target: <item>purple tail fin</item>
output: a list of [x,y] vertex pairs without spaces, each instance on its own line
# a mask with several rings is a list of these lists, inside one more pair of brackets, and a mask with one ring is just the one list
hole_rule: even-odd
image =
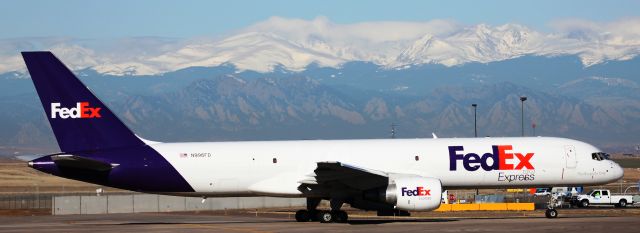
[[50,52],[21,52],[26,64],[60,148],[64,152],[88,151],[120,148],[145,145],[136,135],[131,132],[123,122],[119,120],[113,112],[105,105],[58,59]]

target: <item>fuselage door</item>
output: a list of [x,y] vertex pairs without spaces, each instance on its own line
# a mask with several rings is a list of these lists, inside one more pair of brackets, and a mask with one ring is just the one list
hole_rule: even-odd
[[565,148],[565,156],[566,168],[575,168],[577,164],[577,161],[575,147],[572,145],[567,145],[563,148]]

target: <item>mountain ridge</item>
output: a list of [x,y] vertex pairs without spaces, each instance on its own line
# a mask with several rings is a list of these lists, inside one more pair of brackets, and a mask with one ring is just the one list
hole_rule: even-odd
[[[633,60],[640,52],[640,35],[633,31],[626,30],[613,23],[594,29],[574,28],[550,32],[540,32],[518,24],[507,24],[492,26],[484,24],[472,25],[461,25],[445,21],[380,23],[344,25],[332,23],[328,19],[320,17],[312,20],[302,20],[274,17],[219,38],[203,38],[176,40],[152,38],[132,38],[124,40],[91,43],[86,40],[51,38],[4,40],[0,41],[0,58],[5,62],[0,65],[0,73],[25,70],[18,52],[26,50],[51,50],[74,70],[90,68],[101,74],[122,76],[133,75],[156,75],[191,67],[210,67],[233,63],[238,71],[251,71],[269,73],[280,67],[292,72],[303,72],[311,63],[323,67],[339,68],[346,63],[356,61],[372,63],[388,69],[400,69],[416,65],[440,64],[448,67],[476,62],[482,64],[513,59],[523,56],[560,56],[573,55],[579,57],[584,68],[610,61]],[[150,46],[144,46],[145,50],[133,48],[128,52],[126,47],[144,45],[147,40]],[[639,21],[640,19],[629,19],[620,23]],[[378,25],[378,30],[370,31]]]
[[[473,135],[473,114],[471,104],[478,104],[478,123],[480,136],[520,136],[520,96],[524,95],[530,98],[525,102],[525,119],[526,135],[532,135],[531,124],[536,123],[536,135],[567,137],[583,140],[606,149],[628,148],[638,142],[640,129],[636,122],[640,122],[640,58],[623,61],[613,61],[584,68],[577,56],[544,57],[540,56],[523,56],[514,59],[484,64],[474,63],[450,67],[436,64],[419,65],[404,69],[385,69],[372,63],[362,62],[349,62],[338,68],[311,66],[300,72],[291,72],[282,68],[270,73],[250,71],[239,72],[230,64],[214,67],[191,67],[161,75],[129,76],[106,75],[87,69],[76,72],[77,76],[140,136],[159,141],[204,141],[375,138],[389,138],[389,124],[397,124],[397,138],[429,137],[433,131],[441,137],[468,137]],[[0,141],[1,148],[26,147],[55,147],[55,141],[30,79],[12,73],[0,76]]]

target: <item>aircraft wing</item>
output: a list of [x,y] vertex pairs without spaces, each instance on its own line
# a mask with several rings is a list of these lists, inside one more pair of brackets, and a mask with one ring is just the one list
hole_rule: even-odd
[[313,174],[310,175],[309,178],[299,182],[305,184],[328,186],[344,185],[354,189],[363,190],[379,187],[386,186],[388,183],[389,178],[387,173],[375,170],[355,166],[339,162],[332,161],[334,162],[318,162]]

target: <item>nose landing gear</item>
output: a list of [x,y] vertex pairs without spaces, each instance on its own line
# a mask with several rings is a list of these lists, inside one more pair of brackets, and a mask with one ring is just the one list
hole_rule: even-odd
[[558,214],[557,210],[555,209],[547,209],[545,212],[545,216],[548,218],[556,218]]
[[561,202],[559,194],[551,194],[549,200],[547,204],[547,209],[545,212],[545,216],[548,218],[555,218],[558,216],[558,212],[555,208],[561,204]]

